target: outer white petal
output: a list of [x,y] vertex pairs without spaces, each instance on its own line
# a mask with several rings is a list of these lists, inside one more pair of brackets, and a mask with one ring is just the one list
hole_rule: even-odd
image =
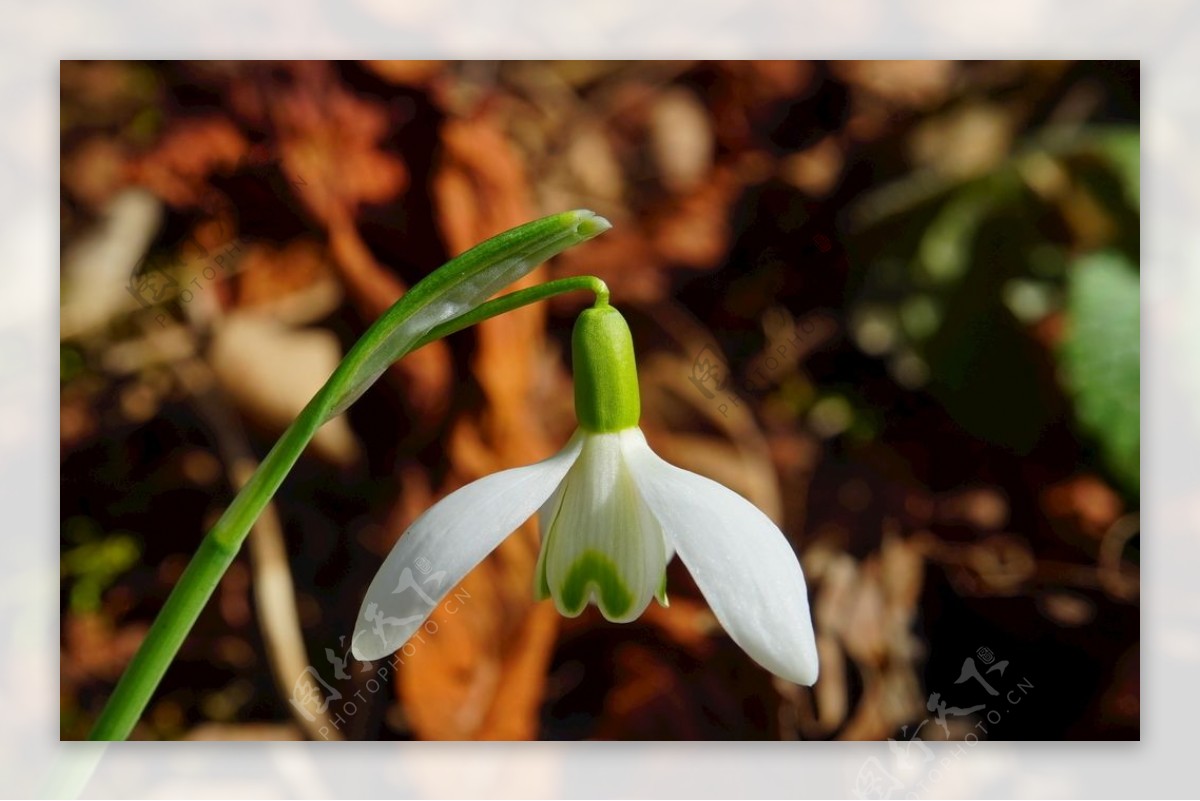
[[423,513],[401,537],[370,584],[360,610],[352,645],[353,656],[360,660],[380,659],[397,651],[420,626],[444,596],[504,538],[534,514],[558,486],[578,456],[583,444],[583,434],[577,433],[557,455],[538,463],[489,475],[457,490]]
[[651,451],[640,431],[623,432],[626,461],[634,475],[639,491],[661,524],[669,544],[673,545],[693,576],[719,621],[734,641],[754,659],[776,675],[799,684],[812,685],[818,677],[818,659],[804,576],[794,551],[776,525],[754,505],[723,485],[665,462]]

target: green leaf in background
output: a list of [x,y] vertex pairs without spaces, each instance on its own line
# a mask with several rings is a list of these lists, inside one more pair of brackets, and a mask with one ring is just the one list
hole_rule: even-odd
[[1138,493],[1140,482],[1140,347],[1139,276],[1135,266],[1120,253],[1105,251],[1078,259],[1069,271],[1067,293],[1067,331],[1059,353],[1062,375],[1080,425],[1098,444],[1105,464],[1116,479],[1128,490]]
[[1140,208],[1140,131],[1135,127],[1113,127],[1099,132],[1095,137],[1095,147],[1101,157],[1107,160],[1120,180],[1128,201],[1134,209]]

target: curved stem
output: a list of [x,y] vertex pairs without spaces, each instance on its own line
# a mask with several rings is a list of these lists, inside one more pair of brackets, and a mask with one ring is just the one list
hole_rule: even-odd
[[[341,372],[335,371],[263,460],[256,471],[202,541],[107,702],[88,738],[92,740],[123,740],[128,737],[213,592],[238,553],[248,533],[320,426],[325,422],[342,389]],[[568,291],[589,290],[597,295],[597,304],[607,304],[608,290],[603,281],[590,275],[556,280],[505,295],[439,325],[401,351],[398,358],[430,342],[503,313]]]
[[173,589],[138,650],[122,676],[89,735],[90,740],[122,740],[127,738],[204,607],[235,557],[251,528],[319,427],[327,404],[328,384],[313,398],[264,459],[250,479],[206,536]]
[[596,305],[608,305],[609,291],[604,281],[594,276],[577,276],[552,281],[507,294],[485,303],[468,313],[435,327],[413,345],[413,350],[490,318],[551,297],[573,291],[590,290],[596,295]]

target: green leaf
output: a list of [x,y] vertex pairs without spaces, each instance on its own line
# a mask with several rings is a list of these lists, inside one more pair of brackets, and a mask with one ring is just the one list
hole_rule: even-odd
[[936,285],[959,280],[965,275],[971,263],[972,245],[984,220],[994,212],[1000,194],[993,185],[996,181],[980,181],[953,193],[941,207],[922,235],[917,256],[926,276]]
[[1079,425],[1097,442],[1106,467],[1125,488],[1136,493],[1140,485],[1140,343],[1139,278],[1136,268],[1122,254],[1106,251],[1077,259],[1068,275],[1066,336],[1059,352],[1061,371],[1067,391],[1072,397]]
[[504,232],[463,253],[421,280],[374,323],[348,354],[332,378],[331,406],[324,416],[329,419],[345,411],[389,366],[411,350],[433,328],[469,313],[502,289],[520,279],[540,264],[563,250],[593,238],[612,227],[607,220],[588,210],[576,210],[543,218]]
[[1128,201],[1135,210],[1140,207],[1140,134],[1137,128],[1114,127],[1100,131],[1095,138],[1095,146],[1100,156],[1108,161],[1120,181]]

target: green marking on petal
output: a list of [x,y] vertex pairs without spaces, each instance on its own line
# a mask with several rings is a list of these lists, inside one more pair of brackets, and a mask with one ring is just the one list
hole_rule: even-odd
[[586,604],[592,590],[596,593],[601,612],[609,620],[627,616],[634,603],[634,596],[623,581],[614,562],[601,552],[590,549],[583,552],[571,566],[557,596],[563,612],[572,617],[578,615]]
[[655,596],[661,607],[669,607],[669,599],[667,593],[667,578],[665,570],[664,571],[660,584]]

